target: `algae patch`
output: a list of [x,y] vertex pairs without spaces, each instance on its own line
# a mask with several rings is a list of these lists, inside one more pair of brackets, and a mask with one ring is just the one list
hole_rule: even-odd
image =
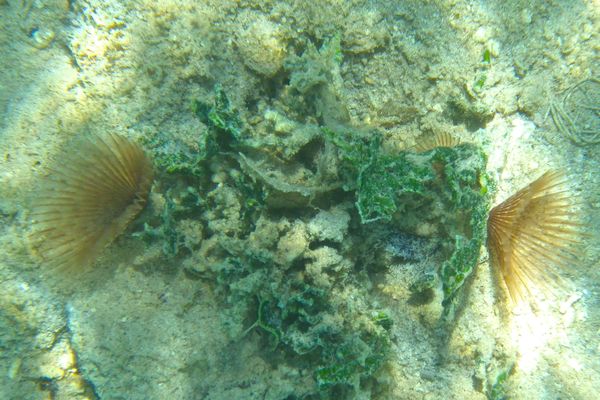
[[[177,213],[173,213],[175,203],[186,218],[200,220],[202,238],[189,246],[182,257],[187,273],[214,284],[214,290],[227,305],[221,316],[232,337],[238,339],[258,332],[270,352],[265,356],[275,359],[282,358],[312,372],[316,391],[324,395],[355,395],[363,390],[365,382],[374,378],[387,358],[391,343],[390,330],[393,321],[370,293],[370,279],[362,260],[355,252],[379,227],[418,236],[424,223],[434,226],[435,237],[429,238],[441,263],[436,267],[437,280],[430,274],[419,284],[411,286],[414,291],[435,290],[441,283],[445,307],[450,305],[477,263],[480,248],[485,240],[485,221],[488,205],[486,158],[481,149],[471,144],[435,148],[419,153],[410,150],[388,153],[382,149],[380,132],[350,127],[344,120],[328,126],[296,121],[272,109],[265,114],[279,129],[258,137],[234,109],[222,87],[216,85],[213,105],[194,102],[193,111],[207,127],[198,134],[202,150],[190,160],[189,151],[169,153],[164,151],[167,140],[157,137],[148,142],[167,174],[163,186],[165,205],[157,226],[145,225],[146,237],[165,238],[170,244],[164,254],[175,256],[182,243],[191,241],[180,231]],[[298,136],[297,148],[287,153],[281,151],[281,130]],[[344,108],[339,102],[328,99],[329,107]],[[325,85],[317,93],[329,93],[330,87]],[[211,180],[203,178],[204,172],[213,175]],[[382,239],[393,244],[393,235]],[[388,268],[381,265],[367,268]]]

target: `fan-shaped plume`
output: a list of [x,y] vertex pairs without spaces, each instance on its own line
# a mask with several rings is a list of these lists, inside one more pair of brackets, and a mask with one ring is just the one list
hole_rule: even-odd
[[33,249],[48,265],[67,268],[81,267],[94,259],[100,251],[122,233],[128,224],[144,207],[152,182],[152,165],[150,160],[138,144],[118,135],[112,134],[103,138],[97,137],[87,137],[70,144],[55,164],[34,195],[31,208],[32,231],[31,240]]
[[414,150],[419,153],[427,152],[435,148],[442,147],[454,147],[460,144],[460,141],[453,136],[447,132],[439,132],[431,136],[424,137],[420,137],[417,141],[416,145],[414,146]]
[[505,201],[491,210],[488,220],[488,248],[492,261],[499,270],[499,274],[514,302],[524,299],[533,285],[550,292],[555,288],[562,286],[559,270],[576,262],[578,255],[575,249],[579,241],[581,226],[574,206],[576,202],[568,187],[566,177],[560,171],[549,171]]

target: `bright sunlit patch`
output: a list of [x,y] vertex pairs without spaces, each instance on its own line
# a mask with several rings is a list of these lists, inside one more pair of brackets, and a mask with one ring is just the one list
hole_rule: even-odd
[[85,42],[83,44],[83,49],[88,58],[102,57],[105,53],[108,46],[108,42],[102,33],[93,28],[90,27],[85,38]]
[[528,373],[534,370],[539,361],[542,349],[546,346],[550,338],[550,327],[552,323],[549,317],[536,315],[524,303],[520,303],[515,309],[515,314],[512,320],[513,327],[511,328],[513,342],[516,343],[519,356],[518,367],[524,372]]
[[566,361],[567,365],[572,368],[577,372],[581,372],[583,370],[583,366],[581,364],[577,359],[573,358],[568,358]]
[[57,362],[57,366],[61,369],[63,370],[67,370],[72,367],[75,363],[75,356],[72,351],[69,350],[64,353],[58,356]]
[[[555,301],[549,300],[536,302],[534,311],[530,305],[522,301],[515,306],[511,320],[511,337],[516,346],[519,357],[517,363],[519,369],[526,373],[531,373],[536,369],[541,358],[548,349],[559,343],[568,345],[569,341],[568,332],[569,326],[574,319],[568,316],[575,311],[564,312],[565,307],[571,309],[575,298],[580,298],[573,294],[562,304],[560,311],[556,309]],[[570,357],[565,360],[570,367],[577,371],[582,369],[580,362],[574,358]]]

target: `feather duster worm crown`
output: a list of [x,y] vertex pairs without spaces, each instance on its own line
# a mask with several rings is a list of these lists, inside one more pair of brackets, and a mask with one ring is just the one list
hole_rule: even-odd
[[580,228],[572,194],[568,187],[565,175],[558,171],[549,171],[505,201],[491,210],[488,220],[488,248],[492,261],[499,270],[499,276],[504,283],[513,302],[525,299],[532,286],[551,291],[555,288],[562,286],[559,270],[577,261],[577,253],[574,248],[579,242]]
[[422,137],[418,139],[416,144],[413,149],[417,152],[420,153],[426,152],[439,147],[454,147],[462,143],[459,140],[449,133],[447,132],[439,132],[431,136]]
[[38,189],[32,202],[31,216],[33,228],[31,238],[33,249],[48,265],[59,267],[80,267],[89,263],[126,228],[129,223],[144,207],[152,182],[153,173],[151,161],[139,145],[121,136],[111,134],[104,137],[87,137],[73,142],[57,161]]

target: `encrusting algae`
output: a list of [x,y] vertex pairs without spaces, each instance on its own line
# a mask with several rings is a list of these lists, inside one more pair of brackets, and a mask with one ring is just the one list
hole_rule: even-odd
[[103,137],[86,137],[72,143],[56,161],[33,196],[30,217],[33,229],[30,238],[34,252],[49,266],[69,269],[82,267],[92,262],[98,254],[120,234],[145,205],[153,181],[153,170],[151,160],[137,143],[116,134],[110,134]]

